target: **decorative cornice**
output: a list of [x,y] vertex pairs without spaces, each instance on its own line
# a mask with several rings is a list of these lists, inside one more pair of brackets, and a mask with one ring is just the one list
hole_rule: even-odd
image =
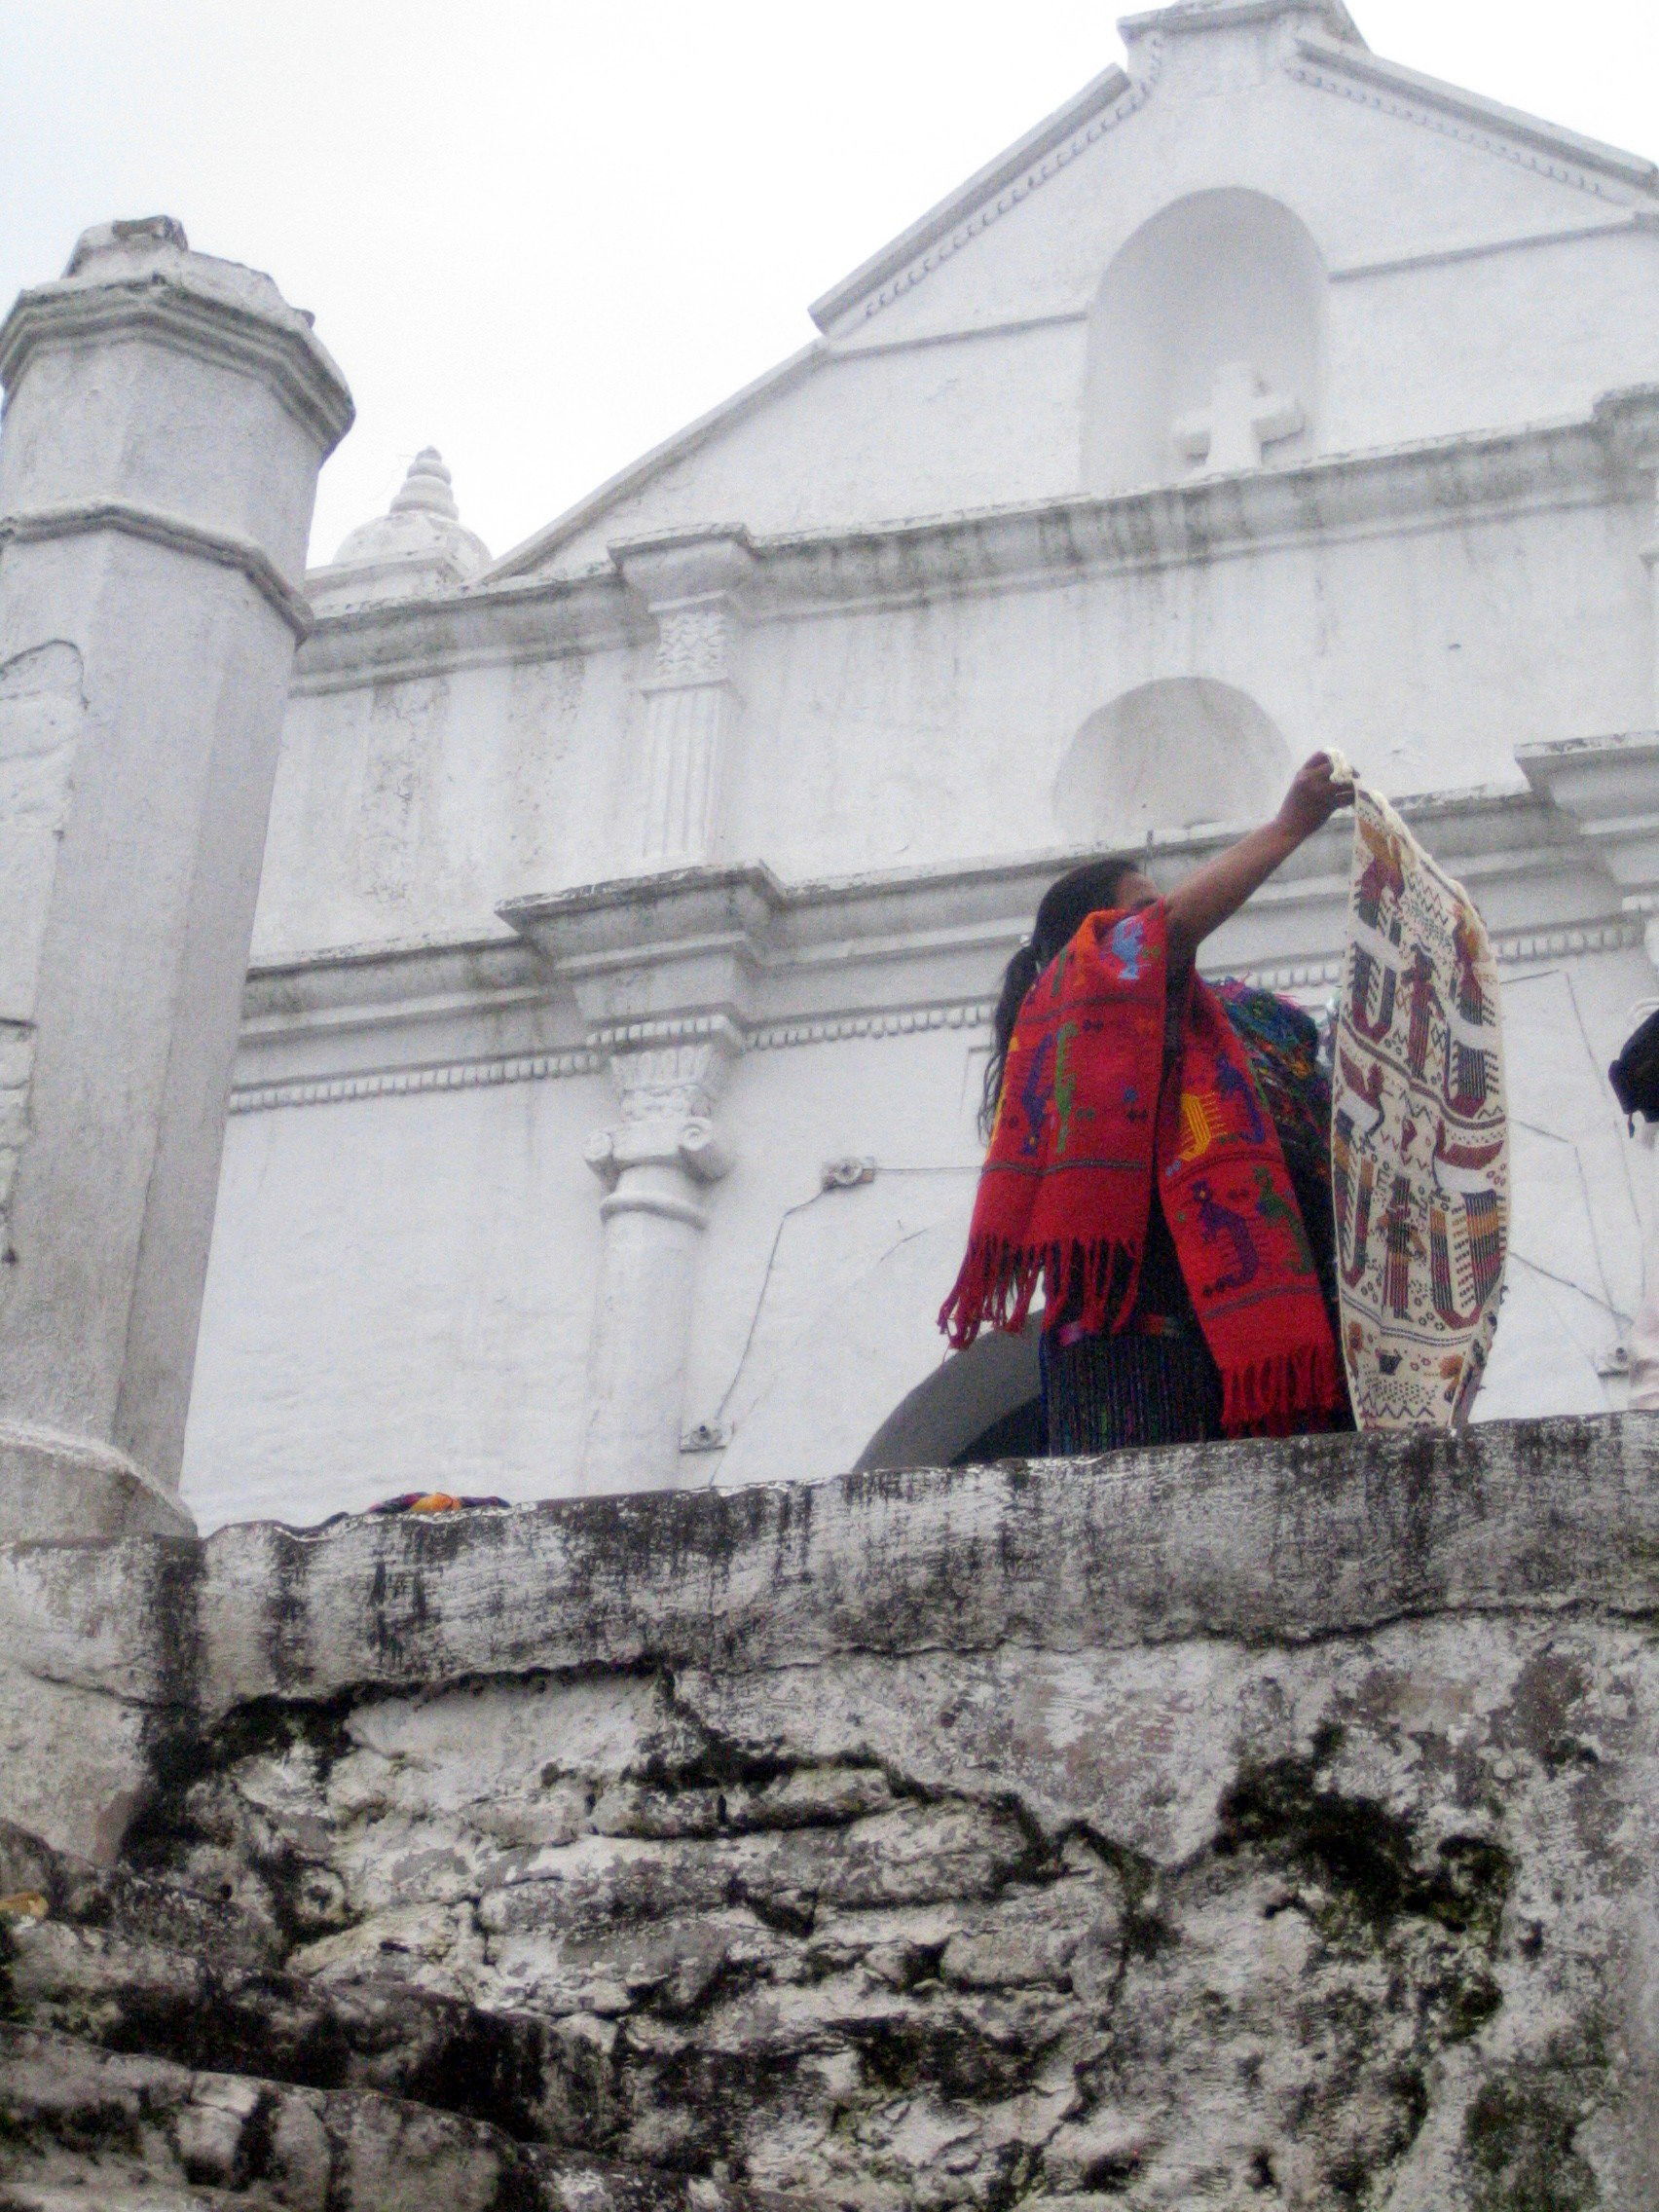
[[[1471,513],[1607,503],[1610,472],[1642,465],[1632,425],[1652,414],[1659,446],[1659,406],[1644,387],[1607,395],[1586,416],[1329,455],[1228,476],[923,517],[755,537],[755,577],[744,594],[748,621],[760,624],[856,606],[903,606],[938,593],[1042,588],[1057,577],[1137,572],[1381,530],[1461,528]],[[652,640],[648,617],[610,566],[579,576],[479,584],[448,598],[323,619],[301,658],[293,688],[299,693],[547,656],[550,652],[645,645]],[[1651,495],[1632,481],[1631,497]]]
[[1162,67],[1162,38],[1156,31],[1145,41],[1143,70],[1134,80],[1116,67],[1104,72],[1063,107],[809,308],[813,319],[825,332],[856,308],[866,321],[898,300],[1147,103]]
[[374,682],[415,679],[433,672],[544,661],[565,652],[627,651],[649,640],[652,628],[647,614],[608,563],[582,573],[475,585],[440,595],[315,613],[313,631],[296,665],[291,693],[304,696]]
[[1492,940],[1497,960],[1513,964],[1540,959],[1633,948],[1643,944],[1644,935],[1640,918],[1632,915],[1596,922],[1554,927],[1538,931],[1498,933]]
[[238,1086],[231,1091],[229,1109],[234,1116],[302,1105],[329,1104],[378,1097],[490,1087],[602,1073],[607,1057],[597,1051],[577,1050],[499,1056],[347,1076]]
[[1377,56],[1360,48],[1308,34],[1298,37],[1285,68],[1293,79],[1468,145],[1594,197],[1609,200],[1608,182],[1650,195],[1659,179],[1659,167],[1645,160],[1546,123]]
[[748,1050],[749,1032],[724,1014],[699,1014],[683,1016],[599,1025],[590,1030],[588,1043],[596,1053],[626,1054],[696,1045],[713,1045],[733,1055]]
[[759,1051],[859,1038],[909,1035],[948,1028],[974,1027],[990,1021],[997,1004],[994,998],[977,997],[917,1006],[814,1015],[760,1023],[750,1033],[749,1050]]
[[[22,292],[0,328],[0,383],[12,389],[30,353],[41,348],[139,333],[179,353],[253,375],[268,386],[327,454],[340,442],[355,418],[353,404],[341,373],[303,316],[283,302],[273,284],[237,266],[172,249],[168,266],[103,280],[79,275]],[[232,296],[231,285],[269,296],[269,304],[258,307]]]
[[[362,1075],[238,1087],[230,1096],[233,1115],[386,1096],[594,1075],[604,1071],[612,1052],[677,1043],[708,1032],[709,1024],[661,1022],[594,1033],[594,1048],[479,1059]],[[743,1051],[761,1052],[858,1039],[891,1039],[945,1030],[986,1028],[995,1011],[995,998],[980,995],[913,1006],[823,1014],[760,1021],[740,1036]],[[1637,948],[1645,941],[1641,914],[1654,903],[1632,900],[1621,916],[1531,931],[1497,933],[1492,940],[1497,961],[1507,965]],[[1272,960],[1234,960],[1212,970],[1283,992],[1335,988],[1342,981],[1342,955],[1336,952]]]
[[313,623],[309,603],[286,579],[265,551],[250,540],[212,530],[186,518],[115,498],[67,502],[0,516],[0,546],[7,542],[28,543],[109,530],[240,571],[272,607],[300,642],[309,636]]

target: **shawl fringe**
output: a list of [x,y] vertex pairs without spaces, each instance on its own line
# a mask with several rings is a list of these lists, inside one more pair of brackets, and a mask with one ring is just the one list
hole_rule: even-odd
[[972,1237],[961,1272],[939,1319],[954,1350],[966,1349],[985,1324],[1002,1333],[1021,1333],[1041,1290],[1051,1327],[1062,1314],[1089,1334],[1118,1332],[1130,1315],[1139,1284],[1143,1246],[1137,1243],[1074,1239],[1034,1246],[992,1235]]
[[1223,1371],[1223,1428],[1228,1436],[1285,1436],[1305,1427],[1309,1410],[1335,1415],[1342,1403],[1340,1365],[1335,1344],[1328,1342],[1304,1346]]

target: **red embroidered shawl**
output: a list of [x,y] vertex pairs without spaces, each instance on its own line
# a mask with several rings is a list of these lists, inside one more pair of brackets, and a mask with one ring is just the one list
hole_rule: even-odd
[[955,1348],[966,1347],[983,1324],[1017,1333],[1042,1288],[1048,1326],[1073,1322],[1089,1332],[1121,1331],[1133,1310],[1154,1190],[1161,1203],[1195,1309],[1224,1382],[1223,1425],[1229,1434],[1288,1432],[1340,1406],[1338,1354],[1297,1201],[1272,1121],[1262,1105],[1246,1052],[1213,993],[1195,976],[1187,986],[1177,1069],[1163,1082],[1168,960],[1166,912],[1161,901],[1140,910],[1095,913],[1031,988],[1014,1024],[992,1140],[978,1189],[966,1259],[940,1319]]

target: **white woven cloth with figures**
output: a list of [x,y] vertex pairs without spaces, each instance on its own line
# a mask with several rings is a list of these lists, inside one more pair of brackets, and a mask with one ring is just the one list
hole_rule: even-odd
[[1359,784],[1342,993],[1335,1042],[1332,1138],[1343,1346],[1356,1420],[1364,1430],[1453,1427],[1466,1421],[1489,1355],[1502,1292],[1509,1225],[1509,1153],[1497,975],[1484,922],[1464,890],[1426,854],[1385,800]]

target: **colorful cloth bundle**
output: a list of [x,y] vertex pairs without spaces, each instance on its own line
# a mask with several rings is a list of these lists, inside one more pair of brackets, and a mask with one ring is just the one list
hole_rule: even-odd
[[1448,1427],[1466,1420],[1488,1357],[1502,1292],[1509,1222],[1508,1146],[1497,976],[1485,927],[1463,888],[1437,866],[1383,798],[1358,786],[1347,941],[1336,1049],[1332,1141],[1344,1351],[1356,1417],[1362,1429]]
[[969,1344],[983,1324],[1018,1332],[1041,1289],[1047,1326],[1098,1334],[1121,1329],[1133,1310],[1154,1194],[1161,1205],[1198,1318],[1221,1375],[1226,1433],[1283,1433],[1333,1415],[1342,1405],[1338,1354],[1284,1156],[1252,1074],[1250,1058],[1214,992],[1195,977],[1186,984],[1179,1021],[1179,1070],[1163,1080],[1168,964],[1166,914],[1161,901],[1137,911],[1093,914],[1027,994],[1011,1042],[995,1130],[978,1189],[966,1261],[940,1319],[957,1349]]

